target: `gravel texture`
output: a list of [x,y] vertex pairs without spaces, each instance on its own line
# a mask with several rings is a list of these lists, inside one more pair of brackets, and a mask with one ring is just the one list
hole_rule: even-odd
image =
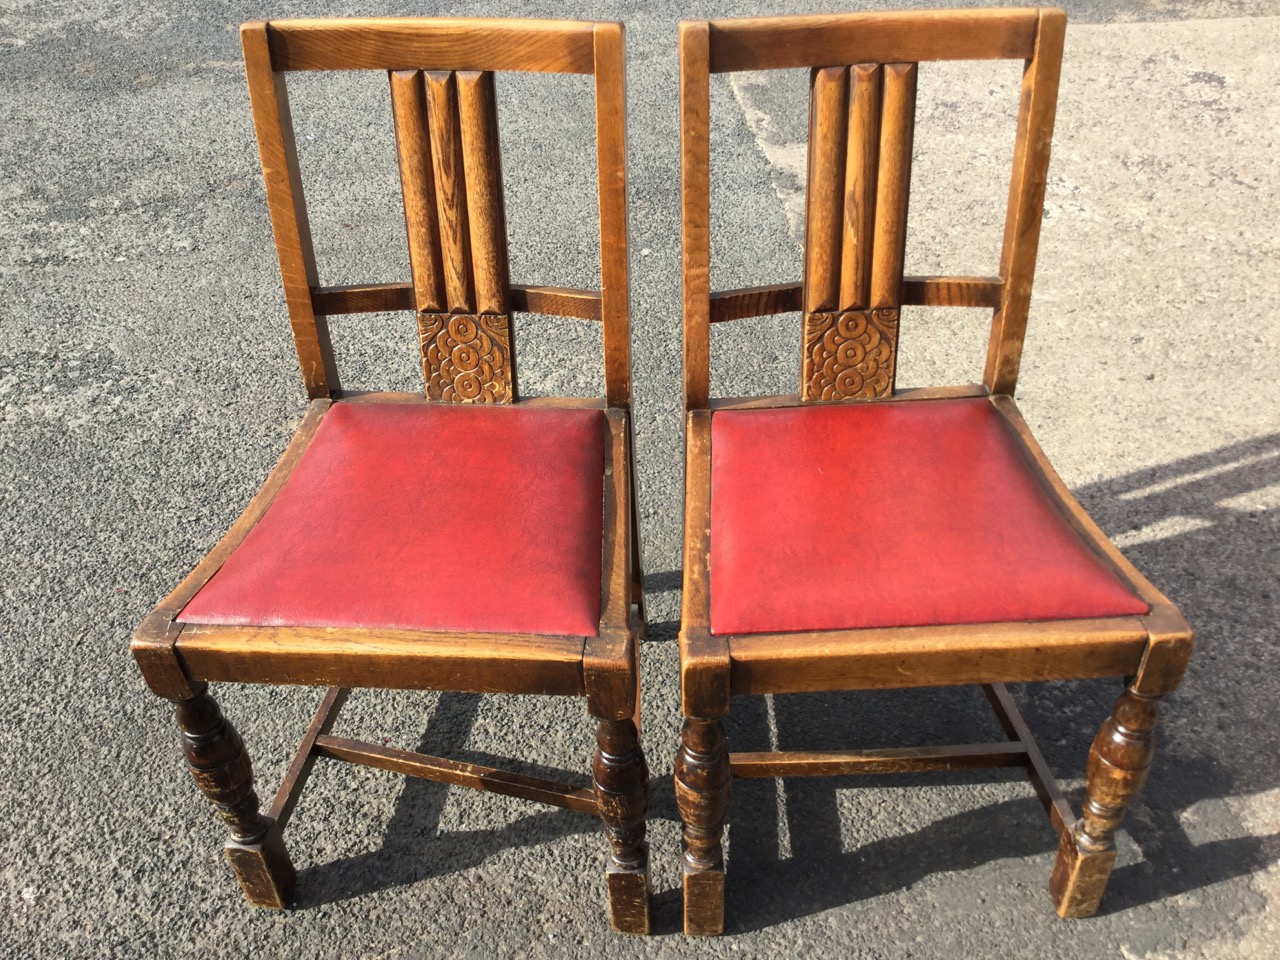
[[[221,828],[183,770],[169,709],[147,691],[126,649],[134,625],[224,532],[277,458],[305,408],[272,246],[235,28],[254,16],[444,12],[438,4],[40,2],[9,0],[0,9],[0,623],[0,955],[8,957],[684,955],[1274,957],[1280,850],[1278,590],[1280,239],[1277,229],[1280,9],[1274,0],[1072,3],[1056,141],[1020,397],[1027,419],[1081,501],[1198,628],[1199,645],[1183,689],[1167,700],[1154,772],[1120,834],[1120,861],[1101,915],[1089,921],[1057,921],[1044,892],[1056,841],[1028,785],[1010,775],[743,782],[734,788],[727,937],[690,943],[679,933],[678,836],[670,773],[678,722],[676,633],[681,495],[677,19],[748,13],[737,3],[456,4],[447,13],[619,18],[628,22],[630,165],[637,448],[652,627],[643,655],[647,747],[655,779],[651,827],[656,935],[642,941],[611,934],[603,911],[603,840],[591,818],[345,766],[318,766],[286,838],[300,871],[297,908],[279,914],[247,908],[221,854]],[[994,272],[1011,150],[1017,68],[974,64],[923,68],[907,271]],[[408,277],[387,96],[381,77],[305,76],[292,87],[323,283],[376,282]],[[805,109],[801,74],[718,78],[712,86],[716,288],[797,278]],[[597,285],[590,83],[580,78],[501,77],[499,101],[509,184],[513,279],[580,286]],[[530,770],[568,770],[585,782],[592,736],[581,702],[367,691],[352,697],[338,732],[470,759],[520,755]],[[739,749],[932,742],[996,734],[979,692],[963,690],[775,697],[735,703],[728,732]],[[799,360],[794,317],[748,321],[714,335],[714,387],[720,394],[794,389]],[[902,330],[904,383],[963,382],[980,376],[987,321],[980,311],[906,311]],[[529,317],[518,322],[522,388],[531,393],[598,393],[599,330],[577,321]],[[1104,682],[1018,688],[1028,719],[1070,788],[1118,686]],[[318,696],[315,691],[221,687],[217,696],[250,745],[264,794],[275,788]],[[407,315],[336,319],[338,359],[349,386],[415,388],[414,329]],[[778,0],[750,12],[798,12],[809,5]]]

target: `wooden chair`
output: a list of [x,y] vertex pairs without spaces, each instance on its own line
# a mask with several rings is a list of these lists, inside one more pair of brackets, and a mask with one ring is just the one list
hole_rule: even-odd
[[[279,908],[289,901],[295,875],[281,837],[310,769],[320,756],[598,814],[610,844],[606,884],[614,928],[646,933],[649,919],[645,823],[650,779],[639,743],[638,642],[643,617],[640,559],[631,464],[623,28],[617,23],[482,20],[352,19],[246,23],[240,33],[288,312],[311,406],[280,462],[227,535],[139,627],[131,647],[152,691],[174,703],[190,772],[230,829],[226,852],[251,904]],[[286,74],[306,70],[387,70],[398,146],[412,283],[324,288],[318,283],[289,111]],[[493,72],[504,70],[595,76],[602,288],[599,292],[510,284]],[[581,696],[598,725],[591,790],[348,739],[329,733],[351,686]],[[248,754],[206,689],[211,680],[329,687],[274,800],[260,813]],[[510,316],[519,309],[603,323],[605,399],[518,399]],[[423,394],[347,394],[339,387],[326,316],[388,310],[416,312],[426,389]]]
[[[681,656],[683,725],[675,777],[684,835],[685,932],[712,935],[723,930],[723,831],[731,777],[806,776],[1024,766],[1062,839],[1049,887],[1060,916],[1081,918],[1096,911],[1116,855],[1112,836],[1150,766],[1157,701],[1181,682],[1193,635],[1178,610],[1132,567],[1070,495],[1030,433],[1013,400],[1035,264],[1065,26],[1060,9],[1003,9],[813,16],[683,23],[680,27],[685,400],[687,456]],[[1025,60],[1003,246],[998,277],[903,277],[903,259],[918,61],[999,58]],[[711,293],[709,234],[709,82],[712,72],[812,67],[803,283]],[[861,752],[728,753],[722,722],[732,695],[981,684],[1009,742]],[[1082,815],[1075,817],[1002,683],[1121,676],[1126,687],[1091,747]],[[899,310],[904,305],[993,308],[994,312],[982,385],[894,391]],[[802,368],[799,396],[710,399],[710,324],[788,311],[803,314]]]

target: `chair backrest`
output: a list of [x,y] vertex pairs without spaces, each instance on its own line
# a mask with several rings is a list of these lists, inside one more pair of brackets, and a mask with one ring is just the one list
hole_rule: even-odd
[[[250,22],[241,27],[249,90],[291,326],[309,396],[330,397],[341,391],[325,318],[337,314],[402,310],[416,311],[428,399],[467,402],[510,402],[518,398],[510,314],[517,310],[602,321],[607,404],[629,406],[630,382],[623,28],[620,24],[561,21],[391,18]],[[290,115],[285,74],[311,70],[381,70],[389,74],[406,221],[412,283],[332,287],[319,286]],[[599,291],[510,284],[493,70],[594,75],[602,284]]]
[[[1042,211],[1066,17],[1059,9],[997,9],[805,16],[681,23],[682,199],[686,410],[709,406],[710,323],[798,310],[803,314],[801,401],[873,399],[893,395],[901,305],[988,307],[994,311],[983,384],[993,393],[1012,394],[1016,382],[1029,303]],[[918,61],[1019,58],[1025,62],[999,277],[903,277]],[[811,67],[809,140],[803,282],[714,293],[710,290],[709,77],[713,72]]]

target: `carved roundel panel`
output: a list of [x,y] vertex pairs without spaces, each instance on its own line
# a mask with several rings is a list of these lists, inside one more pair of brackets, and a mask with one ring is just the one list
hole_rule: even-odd
[[802,367],[802,399],[811,401],[878,398],[892,395],[894,387],[899,311],[895,308],[859,311],[855,310],[838,313],[818,312],[806,316],[804,353]]
[[419,335],[427,397],[432,400],[471,403],[504,403],[513,401],[510,323],[507,315],[440,314],[423,312],[418,315]]

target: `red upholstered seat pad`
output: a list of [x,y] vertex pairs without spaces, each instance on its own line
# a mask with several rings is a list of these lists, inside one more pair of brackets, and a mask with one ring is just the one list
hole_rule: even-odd
[[1070,527],[1033,474],[1005,420],[987,399],[977,398],[717,412],[713,415],[710,584],[712,632],[728,634],[1079,618],[1146,613],[1149,607],[1113,574]]
[[226,563],[187,605],[178,618],[192,623],[394,628],[448,631],[596,635],[600,611],[602,544],[604,421],[600,410],[412,404],[334,404],[281,492]]

